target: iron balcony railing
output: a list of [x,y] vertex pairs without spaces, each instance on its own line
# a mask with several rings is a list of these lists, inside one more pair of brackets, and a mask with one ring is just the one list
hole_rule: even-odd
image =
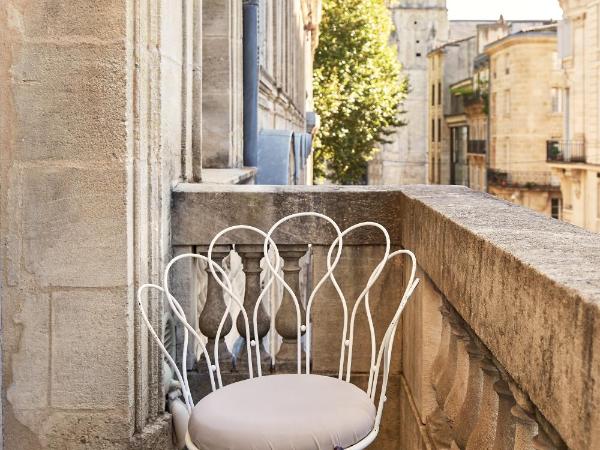
[[585,143],[581,140],[549,140],[547,143],[547,162],[565,162],[569,163],[586,162]]
[[484,140],[469,140],[468,143],[468,153],[473,154],[485,154],[486,152],[486,141]]
[[508,187],[524,187],[528,188],[541,187],[556,187],[560,186],[559,180],[553,176],[551,172],[543,171],[506,171],[494,169],[488,169],[488,184],[492,185]]

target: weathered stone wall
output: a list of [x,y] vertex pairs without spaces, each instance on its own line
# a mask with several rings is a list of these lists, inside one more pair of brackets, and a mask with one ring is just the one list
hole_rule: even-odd
[[202,150],[202,160],[204,168],[216,168],[239,167],[243,166],[243,109],[242,86],[243,75],[242,70],[242,2],[234,0],[202,0],[202,51],[203,57],[202,70],[202,125],[203,129]]
[[[111,2],[100,7],[93,2],[38,4],[26,1],[10,0],[0,5],[0,32],[2,48],[0,63],[0,136],[1,148],[2,318],[4,449],[168,448],[170,421],[165,420],[159,353],[150,343],[134,309],[135,286],[150,279],[157,279],[169,250],[170,185],[180,178],[182,137],[182,2],[143,1],[134,3]],[[161,314],[155,299],[150,313],[155,324],[160,322]]]

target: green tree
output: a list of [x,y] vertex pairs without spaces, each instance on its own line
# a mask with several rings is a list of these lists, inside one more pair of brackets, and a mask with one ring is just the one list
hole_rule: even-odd
[[394,26],[384,0],[324,0],[320,39],[315,58],[314,85],[315,108],[321,119],[321,125],[315,140],[315,179],[327,178],[334,183],[345,184],[359,184],[365,181],[367,164],[377,150],[377,144],[388,142],[394,128],[403,125],[401,118],[401,105],[408,90],[407,80],[402,74],[395,47],[388,43]]

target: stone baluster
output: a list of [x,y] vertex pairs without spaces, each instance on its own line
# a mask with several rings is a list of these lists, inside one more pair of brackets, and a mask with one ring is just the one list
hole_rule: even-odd
[[[220,371],[224,371],[230,370],[232,366],[232,356],[225,343],[225,337],[230,331],[232,327],[232,322],[231,317],[227,318],[222,328],[218,344],[215,343],[218,327],[226,310],[226,305],[224,299],[224,293],[223,289],[212,274],[209,264],[206,264],[205,270],[207,273],[207,290],[206,301],[199,317],[199,326],[201,333],[209,339],[206,347],[211,359],[214,364],[214,351],[215,345],[218,345]],[[223,259],[228,256],[231,250],[229,246],[223,245],[213,246],[212,260],[222,267]],[[215,271],[221,280],[223,279],[216,268]],[[200,367],[203,371],[206,367]]]
[[450,337],[449,311],[445,302],[442,302],[439,309],[442,321],[440,341],[437,353],[431,368],[431,377],[433,388],[437,392],[440,379],[444,371],[447,361]]
[[[245,276],[245,288],[243,306],[248,315],[250,336],[254,348],[258,347],[261,357],[263,373],[269,370],[271,365],[269,356],[263,345],[263,339],[268,333],[270,326],[270,318],[264,306],[264,302],[259,306],[257,314],[257,328],[258,336],[254,336],[253,316],[256,303],[261,292],[260,276],[261,272],[260,261],[264,255],[262,245],[237,245],[236,250],[242,259],[243,269]],[[243,341],[239,347],[239,352],[234,358],[236,370],[247,370],[248,364],[248,359],[246,341],[247,338],[245,324],[242,314],[239,313],[236,323],[237,329],[241,336]],[[254,352],[252,356],[253,367],[256,367],[256,357]]]
[[533,440],[533,449],[538,450],[556,450],[557,448],[552,442],[548,435],[541,429],[538,429],[538,433]]
[[488,360],[486,359],[481,362],[481,369],[483,373],[483,381],[482,396],[478,420],[467,441],[466,450],[480,450],[491,449],[494,443],[498,413],[499,398],[497,393],[494,388],[494,384],[499,380],[499,372],[495,366]]
[[476,344],[472,341],[467,344],[466,349],[469,359],[467,388],[463,404],[453,426],[453,435],[456,442],[460,448],[465,448],[470,435],[476,424],[479,416],[483,384],[483,374],[481,369],[481,365],[484,355]]
[[533,441],[538,432],[538,425],[535,419],[535,413],[533,405],[526,394],[519,389],[512,383],[510,387],[516,402],[516,404],[511,408],[511,412],[515,419],[515,427],[514,450],[532,450],[534,447]]
[[468,381],[469,361],[469,356],[466,349],[469,343],[469,336],[456,321],[451,324],[451,331],[456,341],[456,364],[453,384],[445,401],[443,410],[448,418],[450,427],[453,429],[455,428],[460,411],[465,399]]
[[442,410],[446,400],[454,382],[457,367],[458,347],[458,342],[460,339],[460,335],[452,331],[452,329],[457,330],[457,318],[451,313],[448,318],[450,325],[448,350],[446,359],[446,363],[444,367],[436,387],[436,397],[438,404]]
[[496,426],[496,430],[493,448],[495,450],[514,450],[516,427],[516,419],[512,414],[511,410],[515,405],[515,400],[507,382],[500,380],[494,384],[494,388],[498,396],[498,416]]
[[538,423],[538,432],[533,441],[533,448],[536,450],[552,450],[567,449],[566,445],[560,436],[546,420],[543,416],[537,415],[536,420]]
[[439,406],[427,417],[426,424],[427,431],[434,444],[435,448],[449,448],[452,441],[448,420],[443,411],[442,391],[445,380],[445,374],[449,372],[448,367],[455,363],[451,354],[451,338],[450,309],[444,300],[439,309],[441,316],[442,322],[439,347],[435,358],[432,364],[431,373],[432,386],[436,394],[436,399]]
[[[277,355],[277,371],[297,372],[298,368],[297,359],[297,333],[298,329],[297,320],[297,311],[293,300],[288,290],[284,288],[282,303],[276,315],[275,324],[277,332],[284,339]],[[305,326],[306,314],[304,303],[300,291],[300,259],[306,254],[308,246],[304,245],[290,245],[280,247],[280,255],[284,260],[283,272],[284,274],[284,280],[295,294],[298,301],[300,312],[300,325]],[[301,365],[304,360],[304,350],[301,348]],[[306,328],[300,330],[303,336]]]

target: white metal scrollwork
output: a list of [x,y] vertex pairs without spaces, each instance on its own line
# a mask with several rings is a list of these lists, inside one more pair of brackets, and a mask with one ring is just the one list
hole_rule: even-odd
[[[191,414],[194,405],[187,377],[187,355],[190,333],[197,342],[207,365],[212,391],[223,387],[221,372],[219,365],[219,345],[214,345],[214,355],[209,355],[198,332],[190,325],[181,306],[169,290],[169,273],[175,263],[187,257],[204,261],[210,269],[212,276],[227,294],[226,309],[220,322],[215,340],[219,341],[225,323],[230,314],[231,298],[237,304],[244,321],[246,336],[251,337],[250,326],[254,327],[254,337],[258,336],[257,312],[274,282],[280,283],[288,293],[294,304],[296,312],[297,346],[297,372],[302,374],[302,334],[306,332],[305,359],[305,372],[310,374],[311,342],[311,314],[317,293],[328,280],[332,283],[342,306],[343,323],[340,350],[338,378],[347,382],[351,381],[352,362],[356,319],[359,308],[363,303],[368,323],[371,348],[370,373],[366,392],[375,403],[379,375],[383,365],[382,381],[374,430],[375,436],[380,424],[386,393],[394,338],[402,311],[419,282],[416,276],[416,256],[409,250],[391,251],[390,237],[386,228],[375,222],[365,222],[354,225],[342,231],[333,219],[323,214],[312,212],[302,212],[287,216],[278,221],[266,232],[255,227],[246,225],[231,226],[218,233],[210,243],[207,256],[192,253],[179,255],[171,260],[165,268],[162,287],[154,284],[144,284],[138,290],[138,305],[143,319],[151,334],[173,370],[181,387],[187,411]],[[302,323],[299,301],[295,293],[280,274],[280,263],[279,250],[272,236],[281,225],[293,219],[308,217],[321,219],[334,229],[336,237],[327,252],[327,271],[319,280],[308,297],[305,323]],[[267,272],[264,285],[252,311],[252,321],[243,307],[243,302],[234,291],[232,284],[224,269],[210,258],[214,247],[226,234],[243,229],[258,234],[264,238],[263,248]],[[380,230],[385,240],[384,256],[371,273],[366,285],[356,300],[350,314],[347,301],[334,275],[342,253],[344,237],[359,229],[368,227]],[[395,314],[388,326],[378,349],[373,321],[369,303],[369,292],[380,276],[388,262],[400,255],[408,256],[412,264],[409,278]],[[142,300],[144,290],[156,289],[167,299],[169,307],[182,324],[184,334],[181,371],[149,322]],[[254,378],[253,349],[258,377],[262,376],[260,346],[250,339],[246,339],[249,377]],[[269,249],[275,257],[269,258]],[[375,438],[370,434],[369,443]]]

